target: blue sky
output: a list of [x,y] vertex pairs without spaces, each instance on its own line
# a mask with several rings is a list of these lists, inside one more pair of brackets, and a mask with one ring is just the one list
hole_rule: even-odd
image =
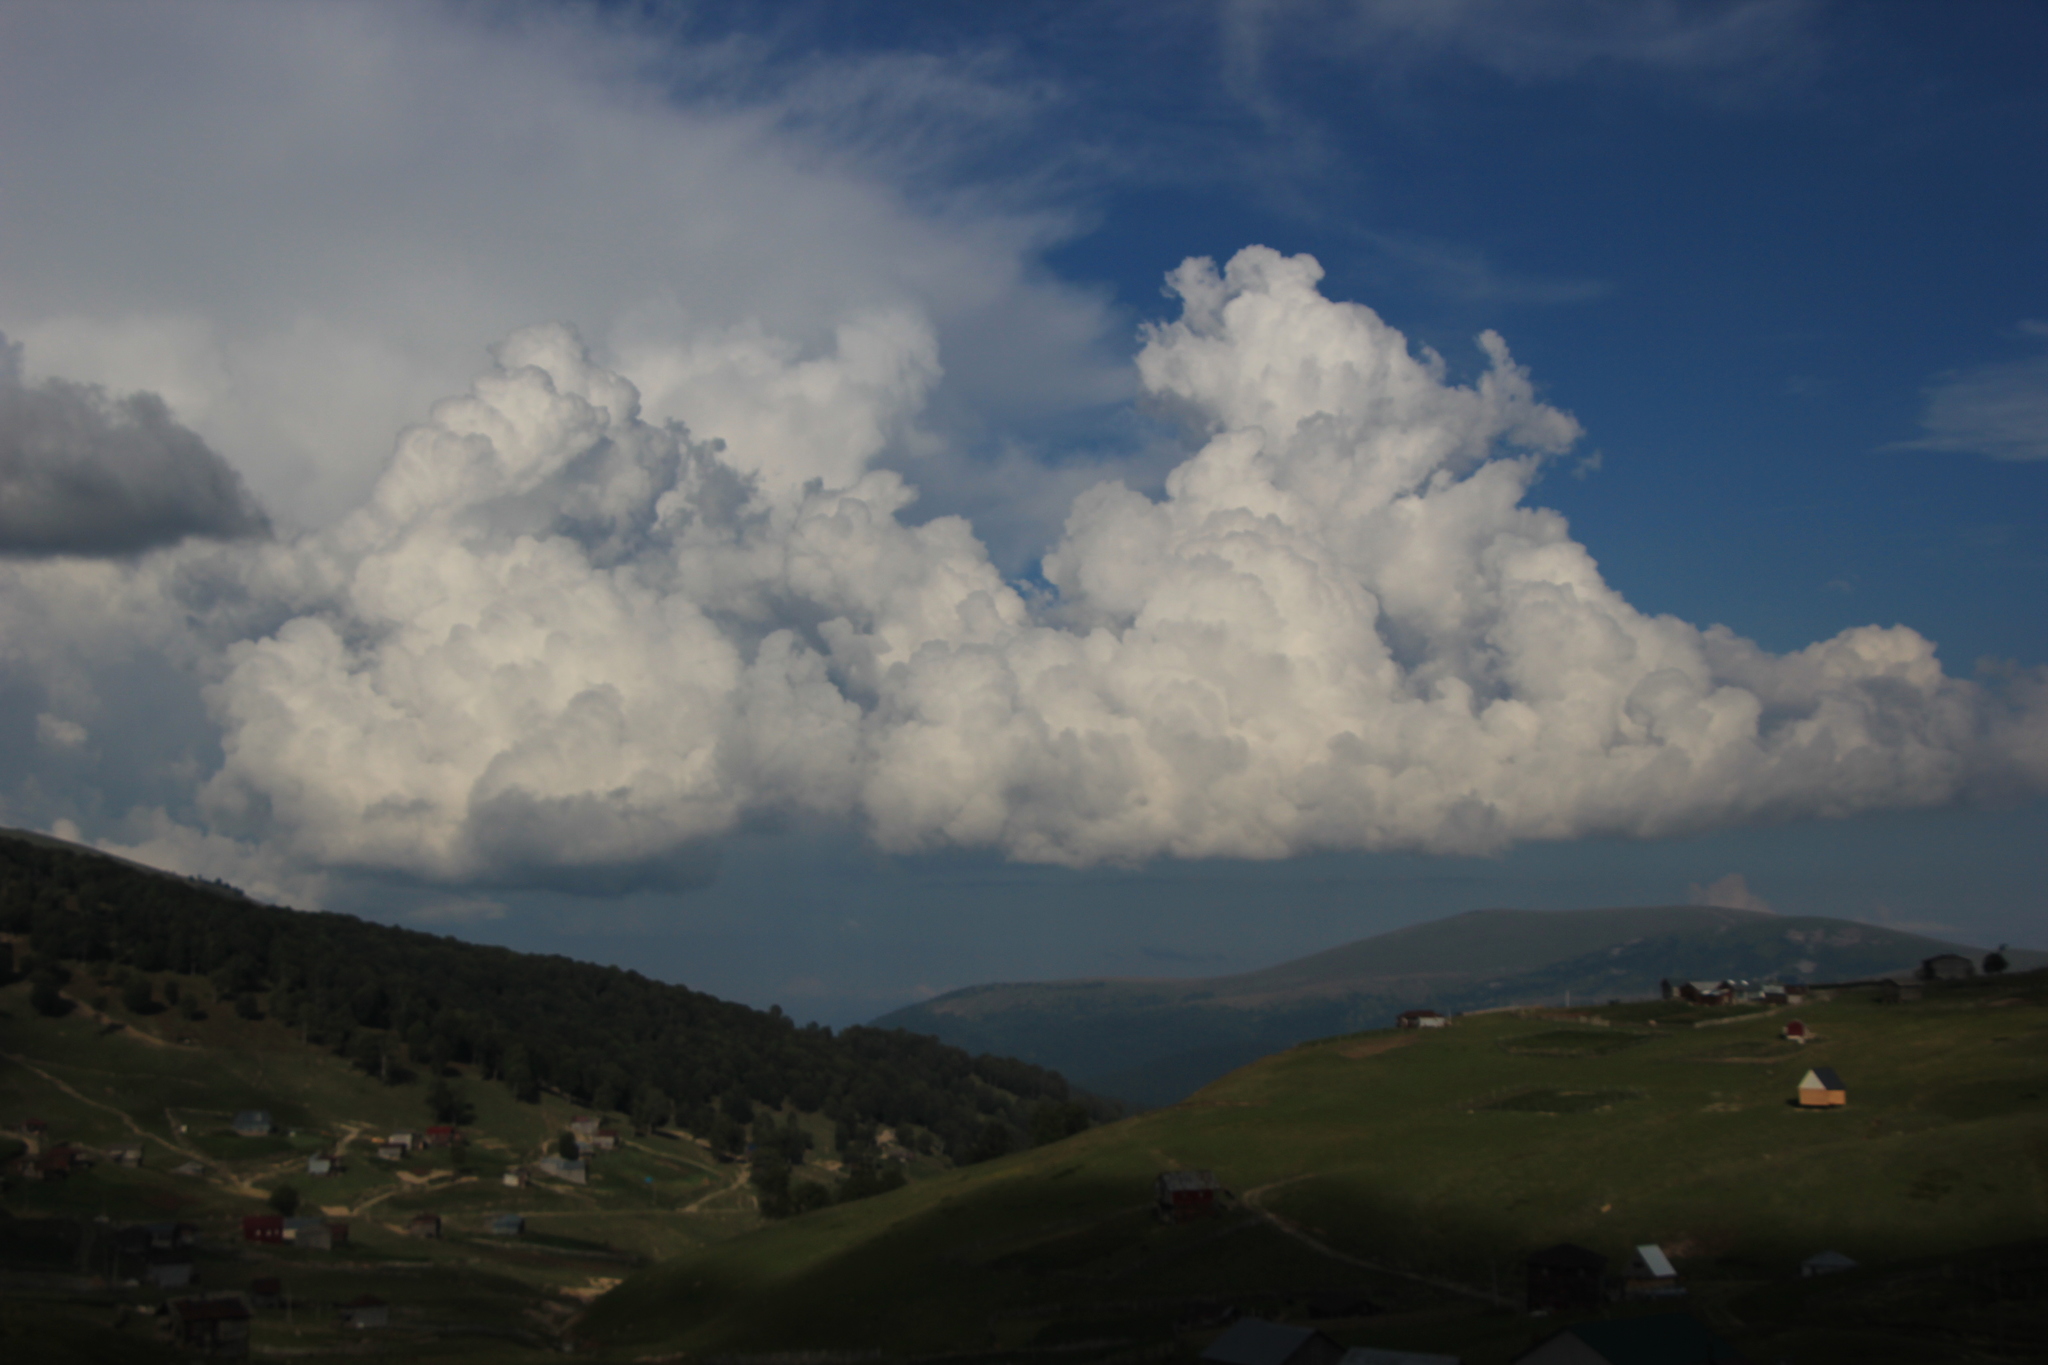
[[[2040,946],[2048,820],[2038,758],[2005,768],[1983,749],[2043,744],[2026,680],[2048,657],[2048,183],[2040,174],[2048,13],[2025,3],[1360,3],[664,6],[202,5],[147,7],[134,35],[108,38],[53,4],[14,7],[4,149],[20,183],[0,215],[0,326],[20,349],[12,423],[67,403],[65,383],[156,394],[197,446],[165,444],[152,484],[110,463],[105,485],[149,510],[119,524],[56,501],[38,524],[77,528],[57,553],[10,521],[0,816],[305,901],[605,961],[840,1024],[980,979],[1237,970],[1466,908],[1674,902],[1703,894]],[[773,775],[603,826],[466,806],[442,843],[383,834],[361,812],[432,806],[453,778],[412,773],[364,728],[356,768],[307,737],[369,722],[332,701],[346,679],[416,677],[373,643],[393,623],[439,622],[460,575],[407,539],[365,559],[414,570],[333,569],[376,539],[358,508],[402,497],[386,466],[399,432],[490,365],[485,349],[530,324],[570,324],[588,353],[521,343],[556,382],[583,363],[631,379],[651,420],[677,419],[770,493],[894,470],[918,491],[897,522],[961,515],[1031,618],[1079,632],[1084,593],[1045,567],[1076,495],[1107,478],[1155,500],[1207,437],[1184,420],[1221,397],[1140,384],[1134,356],[1195,353],[1167,272],[1255,245],[1320,263],[1319,299],[1290,306],[1365,304],[1461,387],[1489,373],[1475,336],[1498,332],[1544,408],[1569,413],[1583,433],[1549,452],[1520,503],[1561,513],[1608,588],[1641,616],[1728,629],[1778,657],[1865,626],[1910,628],[1953,680],[1979,679],[2020,717],[2007,732],[1976,711],[1940,778],[1706,803],[1630,831],[1600,813],[1550,823],[1527,811],[1484,849],[1394,818],[1372,838],[1291,824],[1274,836],[1162,830],[1105,843],[1020,799],[997,835],[919,823],[920,782],[888,767],[892,798],[812,799],[827,777]],[[754,650],[768,624],[796,630],[887,746],[852,659],[805,634],[833,610],[819,604],[728,635]],[[619,677],[677,678],[699,655],[618,658]],[[512,731],[482,743],[470,775],[518,770]],[[219,492],[229,468],[276,531],[252,542],[247,504]],[[617,773],[667,742],[626,726]],[[329,674],[312,664],[315,622],[339,640]],[[581,774],[561,798],[645,779]]]

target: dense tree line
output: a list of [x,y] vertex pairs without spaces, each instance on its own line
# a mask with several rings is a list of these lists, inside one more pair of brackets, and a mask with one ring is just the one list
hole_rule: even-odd
[[[594,1109],[625,1113],[641,1127],[674,1124],[737,1152],[757,1119],[787,1107],[832,1118],[844,1148],[870,1139],[878,1124],[897,1128],[909,1141],[941,1145],[957,1162],[980,1159],[1045,1134],[1055,1109],[1065,1130],[1112,1114],[1108,1104],[1072,1094],[1060,1074],[1012,1059],[965,1052],[909,1031],[796,1025],[777,1008],[764,1012],[623,970],[464,942],[331,913],[299,912],[258,903],[229,887],[150,871],[88,851],[16,837],[0,837],[0,930],[26,934],[49,972],[62,960],[122,968],[124,1004],[153,1000],[147,976],[207,977],[216,1001],[249,1018],[267,1014],[388,1081],[461,1064],[530,1102],[549,1089]],[[190,1015],[201,1006],[188,991],[180,1005]]]

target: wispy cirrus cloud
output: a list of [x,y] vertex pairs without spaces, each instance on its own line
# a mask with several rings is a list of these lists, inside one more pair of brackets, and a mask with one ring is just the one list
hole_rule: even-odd
[[[1978,453],[2001,461],[2034,461],[2048,459],[2048,354],[1960,369],[1942,375],[1927,388],[1921,426],[1926,434],[1915,440],[1896,443],[1892,448]],[[2048,323],[2030,320],[2019,325],[2023,334],[2048,338]]]

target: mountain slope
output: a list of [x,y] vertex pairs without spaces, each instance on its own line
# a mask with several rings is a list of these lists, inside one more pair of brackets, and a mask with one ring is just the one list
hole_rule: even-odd
[[274,1018],[377,1074],[458,1064],[532,1102],[549,1089],[593,1107],[627,1113],[643,1126],[673,1122],[735,1149],[745,1138],[739,1128],[758,1107],[820,1113],[849,1126],[890,1125],[964,1155],[994,1122],[1017,1134],[1028,1130],[1035,1106],[1070,1098],[1065,1080],[1043,1069],[999,1057],[975,1057],[922,1036],[868,1027],[833,1032],[614,968],[487,947],[328,913],[299,912],[257,903],[227,888],[157,872],[47,837],[0,832],[0,932],[27,937],[46,977],[68,962],[116,971],[115,996],[133,987],[143,1012],[165,1014],[161,982],[170,975],[206,977],[213,1007]]
[[1714,907],[1681,906],[1555,911],[1481,910],[1409,927],[1249,973],[1202,979],[1091,980],[970,987],[885,1015],[875,1025],[925,1032],[962,1047],[1005,1053],[1059,1070],[1090,1090],[1145,1105],[1173,1102],[1237,1066],[1311,1038],[1382,1025],[1403,1009],[1472,1010],[1511,1004],[1646,996],[1666,977],[1835,980],[1893,973],[1940,952],[1976,950],[1900,931],[1828,918],[1784,916]]
[[[1872,989],[1842,989],[1797,1011],[1817,1037],[1803,1048],[1777,1037],[1790,1012],[1663,1003],[1471,1016],[1442,1031],[1366,1033],[1304,1045],[1232,1074],[1188,1101],[997,1162],[946,1173],[884,1198],[790,1221],[637,1274],[595,1307],[584,1330],[621,1356],[786,1351],[1009,1351],[1017,1358],[1092,1341],[1095,1357],[1137,1361],[1188,1336],[1230,1306],[1267,1316],[1349,1319],[1331,1329],[1345,1343],[1458,1353],[1472,1365],[1507,1360],[1557,1324],[1494,1311],[1497,1296],[1518,1303],[1523,1257],[1562,1240],[1594,1248],[1617,1270],[1637,1243],[1662,1243],[1691,1284],[1693,1309],[1738,1327],[1748,1358],[1922,1362],[2026,1357],[2024,1350],[1971,1354],[1956,1342],[2038,1342],[2043,1316],[1973,1277],[1982,1264],[2035,1277],[2048,1269],[2048,1179],[2039,1137],[2048,1121],[2048,972],[1933,986],[1919,1002],[1883,1004]],[[1149,1216],[1156,1172],[1210,1168],[1233,1194],[1222,1216],[1174,1227]],[[1846,1110],[1802,1110],[1789,1101],[1810,1066],[1834,1067],[1850,1087]],[[1869,1269],[1837,1280],[1801,1281],[1798,1262],[1824,1248],[1844,1252]],[[1995,1256],[1982,1250],[2033,1238],[2031,1247]],[[1808,1349],[1821,1334],[1845,1354]]]

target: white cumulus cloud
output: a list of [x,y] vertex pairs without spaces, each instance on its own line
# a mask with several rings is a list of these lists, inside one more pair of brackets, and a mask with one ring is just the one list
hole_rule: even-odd
[[[1250,247],[1223,267],[1191,260],[1171,276],[1182,316],[1148,331],[1136,366],[1147,390],[1193,423],[1199,442],[1156,500],[1112,482],[1081,494],[1043,567],[1053,592],[1029,596],[1003,579],[964,520],[905,521],[913,492],[896,473],[867,467],[875,428],[913,415],[930,355],[911,330],[881,344],[893,360],[804,358],[741,335],[697,368],[749,372],[713,426],[646,420],[638,391],[559,325],[517,332],[475,386],[408,431],[364,508],[295,547],[301,609],[227,649],[208,695],[225,755],[200,801],[213,825],[310,867],[390,869],[455,883],[685,863],[745,819],[799,814],[861,823],[884,848],[995,847],[1017,858],[1079,865],[1178,856],[1278,857],[1316,849],[1496,850],[1516,840],[1676,833],[1735,823],[1925,805],[2048,779],[2048,711],[2030,677],[2002,695],[1943,673],[1930,643],[1911,629],[1866,627],[1779,657],[1727,631],[1639,613],[1610,588],[1560,516],[1523,502],[1540,465],[1579,437],[1574,419],[1541,402],[1497,335],[1478,339],[1486,368],[1467,384],[1365,307],[1323,298],[1315,261]],[[788,418],[788,394],[809,394],[816,412]],[[812,384],[806,365],[844,366]]]

